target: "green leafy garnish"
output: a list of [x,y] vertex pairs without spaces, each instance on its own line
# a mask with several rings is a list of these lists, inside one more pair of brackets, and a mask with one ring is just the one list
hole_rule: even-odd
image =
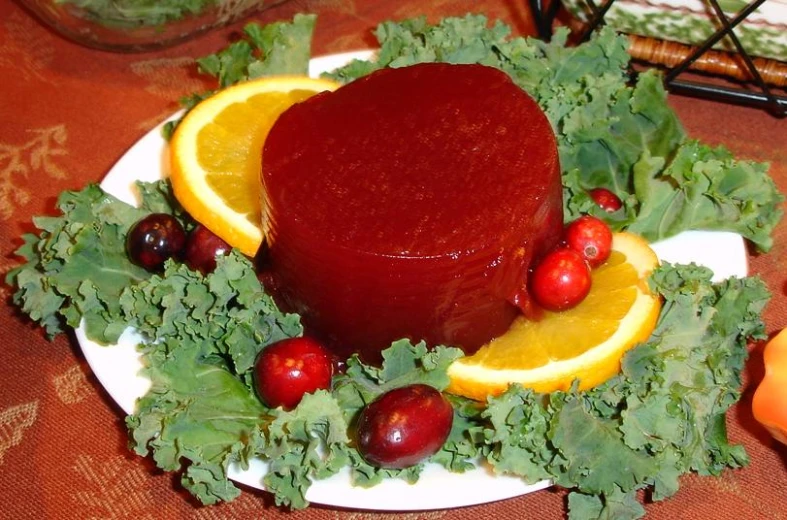
[[216,358],[206,354],[211,348],[207,341],[195,345],[179,337],[167,339],[143,357],[147,367],[144,373],[152,382],[151,390],[137,402],[135,414],[125,419],[131,433],[132,448],[140,455],[146,455],[150,449],[157,466],[168,471],[182,470],[181,483],[205,505],[235,498],[240,492],[227,478],[227,468],[230,462],[245,464],[257,453],[262,440],[260,429],[266,418],[266,410],[245,385]]
[[[296,14],[292,22],[275,22],[263,27],[255,23],[247,24],[244,28],[245,38],[237,41],[217,53],[206,56],[197,60],[199,71],[216,79],[219,89],[247,80],[277,74],[307,75],[311,53],[311,40],[316,20],[316,15]],[[215,89],[204,92],[196,93],[181,99],[181,103],[187,111],[213,94]],[[167,122],[163,129],[164,137],[169,140],[180,120]]]
[[[371,486],[391,477],[416,482],[423,465],[401,470],[378,469],[366,463],[351,443],[351,426],[363,406],[388,389],[419,382],[443,389],[448,384],[447,367],[462,353],[457,349],[398,341],[384,352],[382,367],[368,366],[353,356],[344,374],[335,378],[332,392],[321,391],[305,399],[295,410],[267,409],[254,394],[251,371],[256,354],[275,341],[303,333],[297,316],[281,312],[262,288],[250,260],[234,252],[219,260],[216,271],[206,276],[170,261],[162,275],[144,275],[111,292],[117,304],[100,313],[113,331],[133,327],[146,339],[141,346],[145,370],[153,385],[127,420],[134,451],[151,454],[161,469],[181,472],[181,483],[205,504],[234,498],[240,491],[226,478],[230,463],[244,468],[252,458],[261,458],[270,464],[263,482],[282,506],[306,507],[305,495],[314,480],[328,477],[349,466],[354,485]],[[546,479],[573,490],[569,500],[572,518],[636,518],[643,508],[635,499],[636,491],[648,487],[656,501],[676,493],[681,475],[691,471],[716,476],[725,468],[742,466],[747,460],[742,447],[729,444],[724,426],[725,412],[738,400],[748,339],[765,337],[760,315],[770,295],[758,278],[733,279],[711,284],[712,273],[704,267],[664,265],[653,274],[650,284],[664,299],[663,312],[650,339],[624,356],[622,374],[591,390],[537,394],[517,386],[483,404],[452,396],[455,413],[453,429],[447,443],[430,460],[454,471],[466,471],[483,459],[499,472],[520,475],[530,483]],[[95,197],[101,191],[94,186],[64,196],[64,216],[56,219],[64,229],[95,227],[96,219],[117,233],[117,240],[101,246],[107,258],[122,259],[123,236],[135,215],[155,210],[178,213],[178,206],[167,206],[168,182],[141,185],[149,209],[136,209],[112,197]],[[37,301],[51,281],[60,284],[59,273],[52,268],[67,263],[83,266],[96,252],[71,246],[67,262],[56,258],[51,265],[39,259],[12,272],[11,281],[24,280],[22,274],[45,267],[35,291],[20,284],[16,296],[23,306]],[[58,312],[67,317],[82,295],[54,296],[49,321],[57,323]],[[43,251],[62,230],[49,227],[32,249]],[[77,233],[77,241],[96,238],[93,233]],[[85,282],[98,276],[87,270]]]
[[649,236],[653,240],[670,237],[685,229],[688,221],[694,229],[735,231],[749,239],[759,250],[766,251],[772,247],[771,231],[782,215],[781,205],[782,199],[767,171],[767,165],[735,160],[729,151],[721,147],[714,149],[689,140],[679,147],[671,161],[664,168],[662,160],[644,157],[634,166],[634,193],[639,202],[636,218],[627,225],[628,230]]
[[310,44],[316,20],[316,15],[297,14],[291,22],[275,22],[265,26],[252,23],[245,26],[244,31],[247,38],[239,40],[218,53],[206,56],[197,61],[202,72],[216,77],[221,88],[246,80],[274,74],[308,74],[308,65],[311,57]]
[[725,413],[740,397],[741,375],[747,355],[746,340],[766,338],[761,313],[770,295],[759,278],[731,279],[715,284],[711,283],[712,272],[705,267],[663,265],[651,277],[651,287],[665,299],[659,322],[650,339],[623,356],[622,374],[586,392],[556,392],[546,397],[515,386],[500,397],[490,399],[485,414],[492,426],[486,433],[492,450],[487,459],[500,471],[518,474],[532,481],[550,477],[558,485],[574,490],[569,500],[571,518],[638,518],[643,512],[634,494],[638,489],[651,488],[654,501],[666,498],[678,491],[680,475],[692,471],[705,475],[717,475],[727,467],[741,467],[748,459],[742,447],[729,444],[725,427]]
[[125,288],[147,278],[149,273],[131,262],[125,251],[125,237],[129,228],[146,214],[157,211],[162,205],[169,206],[169,184],[160,184],[141,188],[142,202],[139,208],[124,204],[94,184],[78,192],[63,192],[58,199],[58,207],[63,215],[59,217],[36,217],[33,222],[40,231],[38,235],[27,234],[23,237],[24,245],[16,252],[27,262],[8,273],[7,282],[18,288],[12,300],[34,320],[39,322],[51,337],[65,330],[64,325],[75,329],[83,319],[89,336],[102,343],[115,343],[127,325],[119,317],[118,298]]

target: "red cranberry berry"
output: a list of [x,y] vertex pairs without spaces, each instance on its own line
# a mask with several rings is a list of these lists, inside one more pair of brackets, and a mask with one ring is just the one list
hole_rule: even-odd
[[390,390],[378,397],[364,408],[359,417],[357,429],[358,451],[370,465],[386,468],[405,468],[416,464],[435,453],[442,447],[451,431],[453,419],[453,409],[449,401],[436,388],[423,384],[414,384]]
[[279,341],[266,347],[259,353],[255,362],[253,375],[257,394],[265,405],[272,408],[280,406],[287,410],[297,406],[304,394],[330,388],[334,365],[333,357],[321,343],[309,337],[297,337]]
[[605,211],[611,213],[616,211],[622,207],[622,201],[615,193],[605,188],[595,188],[589,191],[589,194],[596,204]]
[[568,248],[572,249],[581,254],[592,268],[598,267],[609,258],[612,247],[613,235],[608,225],[603,221],[593,216],[585,215],[570,223],[564,231],[564,240]]
[[140,220],[131,227],[126,239],[126,251],[132,262],[152,272],[162,271],[165,261],[170,258],[180,259],[186,240],[186,234],[180,222],[173,215],[162,213],[153,213]]
[[217,266],[216,257],[219,255],[227,255],[232,249],[230,245],[203,225],[199,224],[190,232],[186,243],[184,255],[184,261],[191,269],[200,271],[203,275],[213,272]]
[[557,248],[548,253],[532,272],[529,288],[534,300],[542,307],[551,311],[562,311],[578,305],[587,295],[591,286],[591,275],[589,266],[581,254],[572,249],[566,248]]

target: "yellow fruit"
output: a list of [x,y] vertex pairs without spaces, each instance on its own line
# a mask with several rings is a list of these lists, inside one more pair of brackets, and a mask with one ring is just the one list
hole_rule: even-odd
[[319,92],[335,90],[340,85],[332,81],[301,76],[272,76],[241,83],[223,90],[203,101],[187,114],[176,130],[170,144],[171,180],[175,197],[192,217],[246,255],[254,256],[262,240],[260,197],[260,172],[261,150],[268,132],[279,115],[289,107]]
[[546,312],[538,322],[518,317],[506,333],[485,345],[475,354],[458,359],[447,369],[451,380],[448,392],[483,401],[489,396],[502,394],[513,382],[543,393],[559,390],[567,390],[575,379],[579,379],[579,389],[587,389],[599,384],[620,372],[620,360],[625,352],[650,336],[658,319],[661,303],[658,297],[649,292],[647,281],[650,272],[659,265],[657,256],[643,239],[630,233],[616,233],[613,238],[612,254],[606,263],[593,270],[591,292],[577,307],[561,312]]

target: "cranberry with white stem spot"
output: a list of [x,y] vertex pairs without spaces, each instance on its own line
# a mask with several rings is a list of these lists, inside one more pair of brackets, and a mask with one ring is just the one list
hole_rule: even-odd
[[596,217],[585,215],[570,223],[564,230],[564,241],[567,247],[581,253],[592,269],[602,265],[609,257],[611,253],[613,236],[612,231],[606,223]]
[[605,188],[595,188],[589,191],[589,195],[600,208],[607,212],[612,213],[618,210],[622,207],[622,201],[615,193]]

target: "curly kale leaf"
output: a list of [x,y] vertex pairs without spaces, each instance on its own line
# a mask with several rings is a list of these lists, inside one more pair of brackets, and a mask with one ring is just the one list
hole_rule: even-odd
[[748,459],[742,446],[729,444],[725,426],[725,414],[740,397],[741,375],[748,352],[747,341],[765,337],[761,313],[770,296],[762,281],[756,278],[732,279],[712,284],[712,272],[704,267],[663,265],[651,277],[652,288],[665,299],[660,319],[650,339],[624,355],[621,374],[588,391],[556,392],[545,397],[515,386],[500,397],[490,398],[485,415],[490,421],[486,434],[490,447],[488,458],[498,471],[519,474],[530,481],[546,478],[573,491],[569,498],[570,518],[639,518],[643,510],[634,497],[637,490],[649,487],[656,501],[673,495],[679,489],[679,477],[691,471],[703,475],[718,475],[726,468],[742,467]]
[[115,343],[127,324],[121,315],[118,300],[125,288],[147,279],[151,274],[131,262],[126,254],[125,237],[132,225],[152,211],[175,212],[167,185],[138,184],[142,200],[139,208],[123,203],[94,184],[79,191],[67,191],[61,194],[57,203],[61,216],[35,218],[34,223],[39,230],[38,234],[28,234],[23,237],[25,243],[17,252],[26,262],[8,273],[7,284],[17,287],[12,300],[20,309],[42,325],[50,337],[62,332],[66,327],[75,328],[84,320],[87,333],[95,340],[107,344]]

